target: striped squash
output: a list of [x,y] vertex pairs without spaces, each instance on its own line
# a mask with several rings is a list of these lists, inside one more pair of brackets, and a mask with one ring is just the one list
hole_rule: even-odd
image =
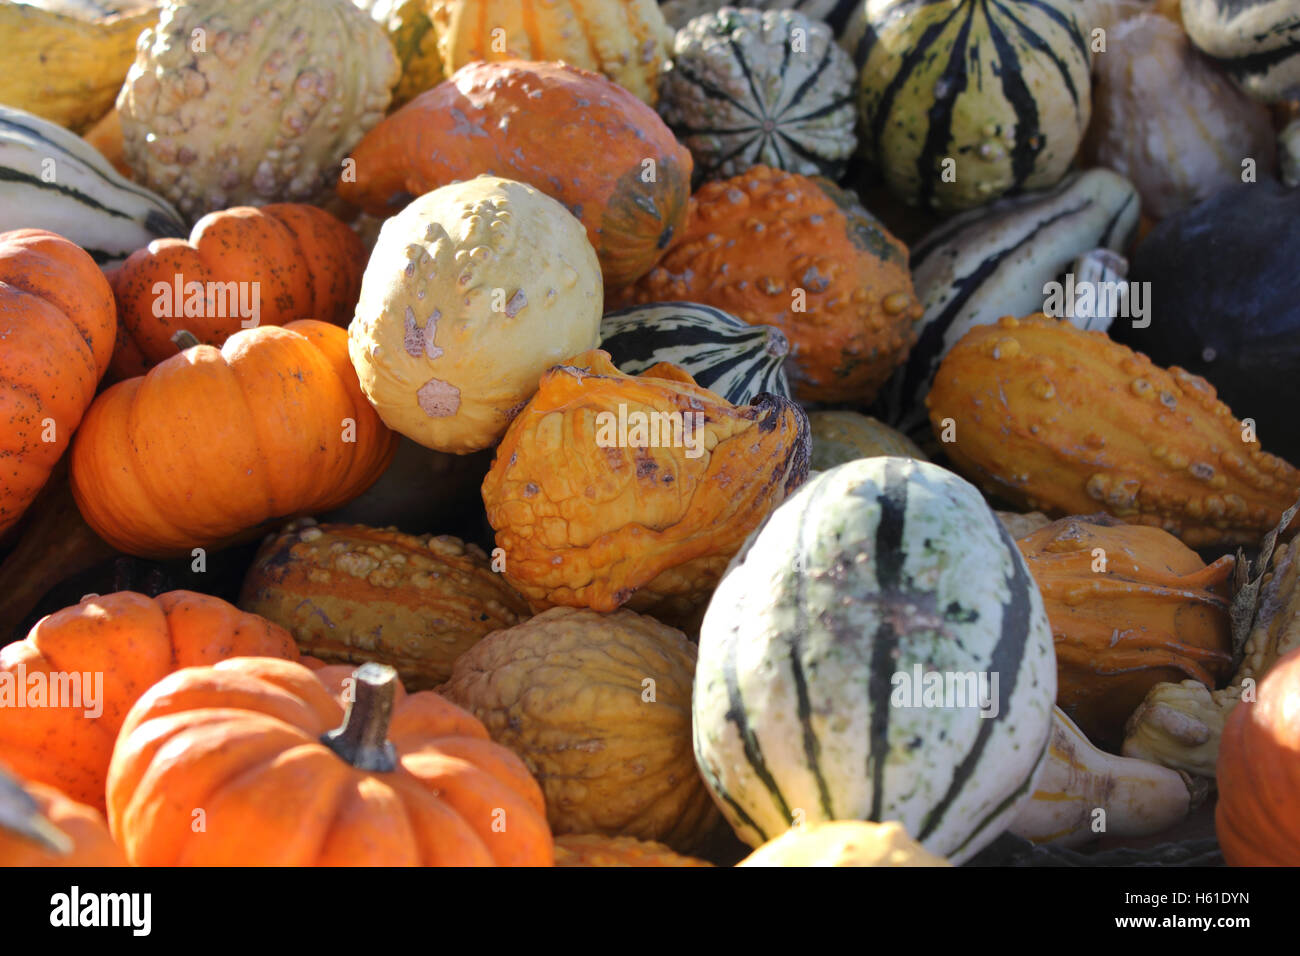
[[659,112],[676,136],[692,153],[698,180],[730,177],[760,164],[805,174],[838,178],[855,147],[853,89],[855,74],[850,57],[836,45],[829,26],[790,10],[760,10],[725,8],[717,14],[697,17],[676,34],[672,62],[662,78]]
[[1011,191],[1049,187],[1064,175],[1079,146],[1090,115],[1090,55],[1074,0],[866,0],[850,20],[841,41],[854,55],[859,74],[860,133],[868,156],[880,166],[890,189],[911,204],[947,211],[976,207]]
[[[740,838],[755,846],[799,824],[838,819],[897,820],[929,851],[962,863],[1008,828],[1020,801],[1031,792],[1050,734],[1056,685],[1052,636],[1041,598],[1017,546],[972,485],[937,466],[900,457],[857,459],[817,475],[767,518],[734,559],[713,597],[702,624],[693,703],[696,759],[718,804]],[[948,696],[934,694],[936,679],[948,687]]]
[[692,302],[666,302],[622,309],[606,314],[601,323],[601,348],[608,352],[616,366],[626,374],[637,374],[660,362],[669,362],[687,371],[699,386],[709,389],[735,405],[752,405],[757,395],[765,392],[791,399],[790,388],[782,365],[789,348],[785,335],[775,326],[751,325],[722,310]]
[[1294,0],[1182,0],[1181,9],[1183,25],[1193,44],[1218,64],[1244,92],[1256,99],[1270,101],[1300,98],[1300,5]]
[[94,147],[62,127],[21,110],[0,106],[0,232],[20,228],[39,228],[59,234],[82,247],[102,266],[118,263],[156,238],[186,236],[188,231],[176,210],[164,199],[121,176]]
[[[911,248],[911,268],[916,291],[924,310],[918,339],[906,362],[884,389],[880,411],[884,419],[907,433],[926,424],[923,401],[943,355],[974,326],[992,323],[1004,315],[1024,316],[1047,308],[1045,285],[1073,269],[1072,262],[1095,249],[1123,250],[1139,221],[1139,199],[1134,185],[1118,174],[1101,168],[1070,175],[1053,189],[1012,198],[952,218]],[[1087,277],[1104,281],[1121,281],[1119,276],[1088,269]],[[1083,318],[1075,323],[1087,327],[1092,320]]]

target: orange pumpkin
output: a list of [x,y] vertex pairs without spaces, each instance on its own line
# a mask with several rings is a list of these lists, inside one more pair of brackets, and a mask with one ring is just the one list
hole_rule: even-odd
[[255,536],[268,519],[332,509],[357,496],[382,474],[396,449],[395,439],[363,396],[347,354],[347,331],[313,319],[265,327],[236,332],[220,349],[199,344],[159,364],[146,375],[116,384],[96,398],[72,448],[71,479],[74,495],[86,522],[106,541],[123,552],[150,557],[174,556]]
[[648,271],[685,222],[693,160],[652,108],[604,77],[567,64],[508,60],[472,63],[386,118],[364,136],[353,152],[355,175],[338,183],[339,196],[375,215],[393,215],[413,198],[457,180],[467,180],[484,173],[526,183],[559,201],[582,222],[597,253],[607,288],[629,283]]
[[[266,658],[243,658],[177,672],[154,686],[135,705],[122,728],[109,773],[108,800],[110,827],[132,863],[139,865],[439,865],[552,865],[554,849],[540,789],[518,757],[491,741],[485,728],[472,716],[431,691],[413,693],[396,702],[397,676],[391,667],[368,663],[354,672],[353,699],[345,711],[322,681],[302,665]],[[204,827],[193,826],[201,809]]]
[[1235,563],[1229,555],[1208,566],[1176,537],[1158,528],[1126,524],[1105,515],[1061,519],[1034,531],[1017,542],[1042,596],[1053,632],[1058,670],[1058,704],[1096,745],[1119,752],[1125,723],[1155,683],[1195,679],[1212,689],[1231,674],[1231,626],[1228,612],[1229,582]]
[[0,233],[0,536],[15,524],[42,488],[82,419],[108,366],[113,346],[115,322],[111,288],[91,256],[70,241],[47,231],[24,229]]
[[701,302],[729,312],[751,324],[778,326],[790,341],[791,351],[784,364],[795,395],[800,401],[869,403],[917,339],[916,324],[924,312],[915,295],[908,266],[908,249],[861,206],[855,196],[829,182],[759,165],[730,179],[705,183],[691,200],[688,221],[655,267],[630,288],[607,293],[606,308],[665,301]]
[[0,867],[93,867],[126,866],[125,857],[114,842],[101,812],[71,799],[56,789],[39,783],[19,782],[0,769]]
[[[0,648],[0,755],[24,779],[52,785],[78,801],[100,808],[104,807],[104,784],[114,741],[129,708],[144,691],[177,668],[208,664],[236,655],[258,655],[296,660],[299,654],[291,636],[280,627],[217,598],[186,591],[173,591],[152,599],[130,591],[84,598],[81,603],[40,619],[23,641]],[[35,706],[38,700],[48,704],[58,684],[62,684],[61,702],[77,706]],[[35,687],[45,688],[34,699]],[[80,701],[69,696],[79,690]]]
[[1240,702],[1227,718],[1220,744],[1216,775],[1219,793],[1215,814],[1216,830],[1225,861],[1232,866],[1300,866],[1300,813],[1297,809],[1297,797],[1300,793],[1300,649],[1281,658],[1257,686],[1257,700]]
[[189,239],[157,239],[108,273],[117,305],[119,329],[111,369],[114,380],[140,375],[176,352],[172,337],[183,328],[205,344],[220,346],[234,332],[259,325],[283,325],[291,320],[315,318],[346,326],[358,299],[365,256],[360,239],[351,229],[323,209],[301,204],[274,204],[261,207],[237,207],[207,214],[195,224]]

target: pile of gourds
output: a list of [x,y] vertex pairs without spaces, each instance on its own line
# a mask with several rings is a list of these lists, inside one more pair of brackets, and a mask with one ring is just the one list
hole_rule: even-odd
[[1300,366],[1300,34],[1292,0],[979,0],[713,3],[696,0],[98,0],[90,5],[3,0],[0,74],[0,865],[943,866],[981,860],[1009,840],[1087,849],[1187,835],[1210,806],[1226,863],[1300,865],[1300,564],[1294,543],[1300,452],[1288,391]]

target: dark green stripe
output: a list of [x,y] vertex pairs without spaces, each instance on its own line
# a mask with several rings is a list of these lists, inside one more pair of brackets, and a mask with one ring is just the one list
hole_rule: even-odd
[[1015,49],[997,22],[988,13],[988,0],[981,0],[991,40],[998,57],[996,72],[1001,81],[1003,95],[1011,106],[1016,118],[1015,139],[1011,152],[1013,188],[1019,189],[1033,173],[1039,156],[1046,146],[1045,137],[1040,128],[1037,101],[1021,75],[1021,65]]
[[989,671],[999,675],[999,709],[996,717],[980,718],[979,729],[971,749],[957,766],[947,790],[927,815],[916,838],[922,842],[941,825],[945,814],[958,799],[980,766],[980,760],[992,735],[1012,714],[1010,702],[1013,697],[1033,623],[1033,607],[1030,596],[1036,589],[1014,540],[996,517],[989,513],[986,519],[994,522],[1011,563],[1011,573],[1005,580],[1010,593],[1009,600],[1002,607],[999,638],[989,661]]
[[[1060,74],[1072,98],[1077,114],[1079,111],[1079,96],[1069,66],[1058,55],[1053,47],[1021,20],[1000,0],[993,0],[995,5],[1016,27],[1025,43],[1036,52],[1051,60]],[[1089,63],[1086,49],[1084,55],[1084,64]]]
[[726,102],[757,121],[761,123],[761,118],[757,116],[742,103],[733,98],[725,91],[720,89],[692,72],[684,61],[679,60],[674,62],[673,69],[685,77],[688,81],[696,86],[709,98]]
[[935,162],[951,156],[952,148],[951,138],[953,117],[956,101],[968,87],[969,77],[966,66],[967,49],[976,7],[972,3],[949,51],[949,59],[936,84],[943,83],[949,87],[948,95],[936,99],[927,113],[927,127],[925,139],[916,161],[916,167],[919,184],[919,201],[921,206],[930,206],[940,174]]

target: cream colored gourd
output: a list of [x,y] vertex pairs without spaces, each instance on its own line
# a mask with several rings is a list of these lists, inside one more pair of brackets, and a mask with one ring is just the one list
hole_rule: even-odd
[[800,825],[765,843],[737,865],[744,867],[948,867],[953,865],[945,858],[931,853],[910,837],[902,825],[895,821],[878,822],[860,821],[828,821]]
[[1150,762],[1111,755],[1096,748],[1060,708],[1055,708],[1053,727],[1043,767],[1033,792],[1022,804],[1009,831],[1037,843],[1070,847],[1084,844],[1103,834],[1124,837],[1146,836],[1167,829],[1185,818],[1191,805],[1191,790],[1181,774]]
[[426,192],[385,224],[366,268],[348,346],[363,390],[389,427],[432,449],[461,454],[489,447],[501,436],[511,417],[536,391],[543,371],[598,344],[603,298],[601,268],[582,224],[557,201],[528,185],[489,175]]

